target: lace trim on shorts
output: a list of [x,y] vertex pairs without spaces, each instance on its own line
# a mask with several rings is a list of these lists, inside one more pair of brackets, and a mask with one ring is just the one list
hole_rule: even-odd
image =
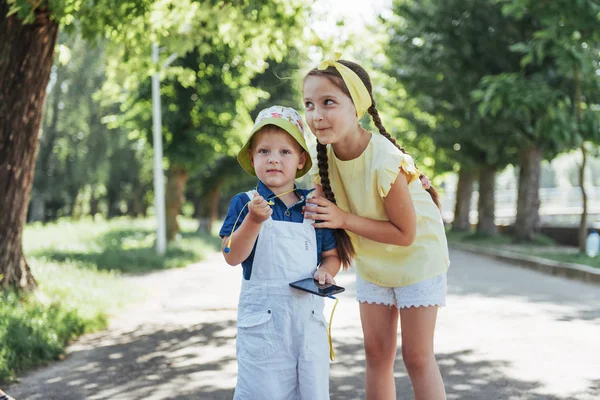
[[422,307],[437,306],[441,307],[445,306],[445,299],[447,288],[447,273],[441,274],[409,286],[393,288],[382,287],[373,283],[363,280],[357,273],[357,290],[356,288],[357,299],[360,303],[377,304],[382,304],[399,308]]

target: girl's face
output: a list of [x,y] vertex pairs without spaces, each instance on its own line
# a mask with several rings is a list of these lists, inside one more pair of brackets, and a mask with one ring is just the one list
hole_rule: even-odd
[[321,144],[334,144],[342,142],[350,135],[355,133],[359,127],[358,119],[356,114],[356,110],[352,101],[341,89],[325,77],[319,76],[308,76],[304,83],[304,102],[306,114],[306,120],[312,132]]
[[290,134],[280,129],[269,129],[258,133],[252,138],[250,153],[250,159],[255,170],[257,177],[270,189],[277,194],[279,192],[292,189],[297,171],[304,167],[306,160],[306,153]]

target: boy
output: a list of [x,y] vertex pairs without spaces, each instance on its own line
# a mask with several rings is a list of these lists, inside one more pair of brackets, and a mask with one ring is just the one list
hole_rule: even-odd
[[237,342],[238,376],[234,399],[329,399],[329,351],[322,298],[290,288],[288,283],[312,276],[321,283],[334,283],[333,278],[339,270],[340,262],[332,232],[326,229],[314,229],[310,219],[304,219],[302,208],[311,191],[296,188],[294,181],[308,172],[312,164],[304,137],[301,116],[292,108],[274,106],[260,112],[249,137],[238,155],[238,161],[245,171],[259,178],[256,190],[236,195],[232,200],[220,234],[223,239],[224,256],[229,265],[242,264],[244,276],[238,310],[238,331]]

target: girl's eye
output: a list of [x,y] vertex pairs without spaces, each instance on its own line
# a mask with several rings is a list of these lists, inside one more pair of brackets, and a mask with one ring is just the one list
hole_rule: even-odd
[[312,107],[312,103],[310,102],[305,102],[305,105],[304,103],[305,108],[308,108]]
[[287,155],[291,154],[291,151],[289,150],[282,150],[282,154]]
[[330,105],[334,103],[333,100],[329,99],[326,99],[324,102],[325,105]]
[[258,152],[260,154],[268,154],[268,150],[266,149],[259,149]]

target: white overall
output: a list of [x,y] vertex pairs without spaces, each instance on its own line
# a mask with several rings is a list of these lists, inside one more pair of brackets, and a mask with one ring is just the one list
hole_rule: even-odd
[[329,348],[327,334],[327,323],[323,315],[324,300],[320,297],[291,288],[288,283],[313,276],[317,265],[316,238],[312,220],[305,219],[303,223],[275,221],[270,218],[262,224],[258,238],[250,280],[243,279],[238,311],[238,329],[237,344],[238,378],[234,396],[234,400],[318,400],[329,399]]

